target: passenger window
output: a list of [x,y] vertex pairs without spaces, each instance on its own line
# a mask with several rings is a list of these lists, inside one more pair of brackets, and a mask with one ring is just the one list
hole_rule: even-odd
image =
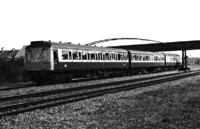
[[154,61],[157,61],[158,59],[158,57],[156,56],[154,56]]
[[93,51],[91,54],[91,60],[95,60],[95,53]]
[[138,55],[138,60],[141,61],[142,61],[142,55]]
[[109,53],[105,53],[105,59],[108,60],[109,60]]
[[142,55],[142,61],[146,61],[146,56],[144,55]]
[[117,62],[118,58],[117,54],[115,54],[115,55],[115,59]]
[[118,56],[118,60],[121,60],[121,54],[117,54]]
[[72,53],[73,52],[69,51],[69,58],[71,61],[72,57]]
[[102,60],[105,60],[105,53],[103,53],[102,56]]
[[69,58],[69,51],[67,50],[62,50],[62,59],[64,60],[68,60]]
[[115,55],[116,54],[112,53],[112,59],[110,60],[115,60]]
[[88,53],[88,60],[91,60],[91,55],[92,54]]
[[79,54],[79,60],[82,60],[82,56],[80,51]]
[[123,54],[120,54],[120,60],[124,60],[124,58]]
[[98,53],[98,59],[101,60],[102,60],[102,53]]
[[124,54],[124,60],[127,60],[127,54]]
[[94,59],[99,60],[99,58],[98,53],[95,53],[95,57],[97,58]]
[[135,61],[136,60],[135,55],[132,55],[132,60]]
[[82,52],[82,60],[87,60],[87,52]]
[[146,60],[149,61],[150,61],[150,56],[146,56]]
[[109,53],[109,60],[112,60],[112,53]]
[[73,60],[78,60],[78,52],[77,51],[73,51]]

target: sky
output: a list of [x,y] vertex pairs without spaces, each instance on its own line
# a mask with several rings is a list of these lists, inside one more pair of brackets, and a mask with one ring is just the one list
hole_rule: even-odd
[[[14,48],[19,49],[24,45],[29,45],[31,41],[35,41],[42,40],[46,41],[50,40],[56,42],[62,41],[63,42],[71,42],[77,44],[79,43],[84,44],[103,39],[126,37],[131,38],[139,38],[148,39],[164,42],[166,42],[196,40],[200,40],[200,21],[199,14],[200,10],[199,6],[200,0],[0,0],[0,48],[3,47],[7,50]],[[153,43],[151,42],[146,42],[138,40],[133,40],[129,42],[119,41],[106,42],[102,45],[117,45],[126,43],[129,44],[136,44]],[[190,51],[187,53],[191,57],[200,57],[200,50]]]

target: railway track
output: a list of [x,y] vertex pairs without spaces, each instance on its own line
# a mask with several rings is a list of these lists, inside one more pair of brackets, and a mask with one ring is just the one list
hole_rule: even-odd
[[[45,84],[41,85],[37,85],[32,82],[27,82],[29,83],[20,84],[16,84],[16,86],[12,86],[3,88],[0,88],[0,92],[11,90],[23,89],[27,88],[36,87],[42,87],[47,85]],[[76,78],[72,80],[73,81],[69,83],[85,82],[92,80],[97,80],[100,78]],[[160,75],[163,76],[167,76],[165,75]],[[186,72],[190,72],[192,71],[188,71]],[[61,84],[63,83],[59,83],[57,84]],[[177,74],[176,72],[174,75]]]
[[9,115],[13,115],[29,111],[32,111],[36,109],[41,109],[56,106],[62,104],[69,103],[89,98],[100,96],[105,94],[117,92],[122,91],[129,90],[141,87],[158,84],[160,83],[172,81],[192,76],[200,75],[200,71],[196,70],[198,71],[192,71],[184,73],[179,73],[166,75],[150,77],[143,78],[124,81],[107,83],[104,84],[92,85],[81,87],[71,88],[58,90],[35,93],[23,95],[13,96],[8,97],[0,98],[0,117],[6,116]]
[[[26,88],[35,87],[39,87],[46,86],[46,84],[41,85],[37,85],[32,82],[28,82],[28,84],[20,84],[22,85],[18,84],[16,84],[18,85],[13,87],[11,86],[12,87],[0,88],[0,92],[11,90],[21,89]],[[71,83],[82,82],[93,80],[96,80],[93,78],[76,78],[74,79],[69,83],[73,82]],[[62,83],[57,83],[60,84]]]

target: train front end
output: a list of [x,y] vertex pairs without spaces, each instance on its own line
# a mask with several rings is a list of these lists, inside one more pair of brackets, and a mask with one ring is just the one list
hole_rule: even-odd
[[25,70],[30,71],[34,71],[51,70],[50,55],[50,47],[46,45],[40,44],[31,44],[31,45],[26,47],[25,52]]
[[50,44],[46,43],[42,41],[34,41],[36,42],[31,42],[31,45],[27,46],[25,50],[25,58],[24,62],[25,70],[31,77],[31,81],[32,80],[36,82],[43,79],[46,75],[46,74],[52,70],[53,70],[51,60],[51,54],[50,49],[51,51]]

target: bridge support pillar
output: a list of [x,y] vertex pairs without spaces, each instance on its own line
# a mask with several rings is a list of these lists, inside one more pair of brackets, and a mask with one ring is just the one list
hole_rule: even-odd
[[187,57],[186,50],[182,50],[182,69],[184,70],[188,70],[187,63]]

